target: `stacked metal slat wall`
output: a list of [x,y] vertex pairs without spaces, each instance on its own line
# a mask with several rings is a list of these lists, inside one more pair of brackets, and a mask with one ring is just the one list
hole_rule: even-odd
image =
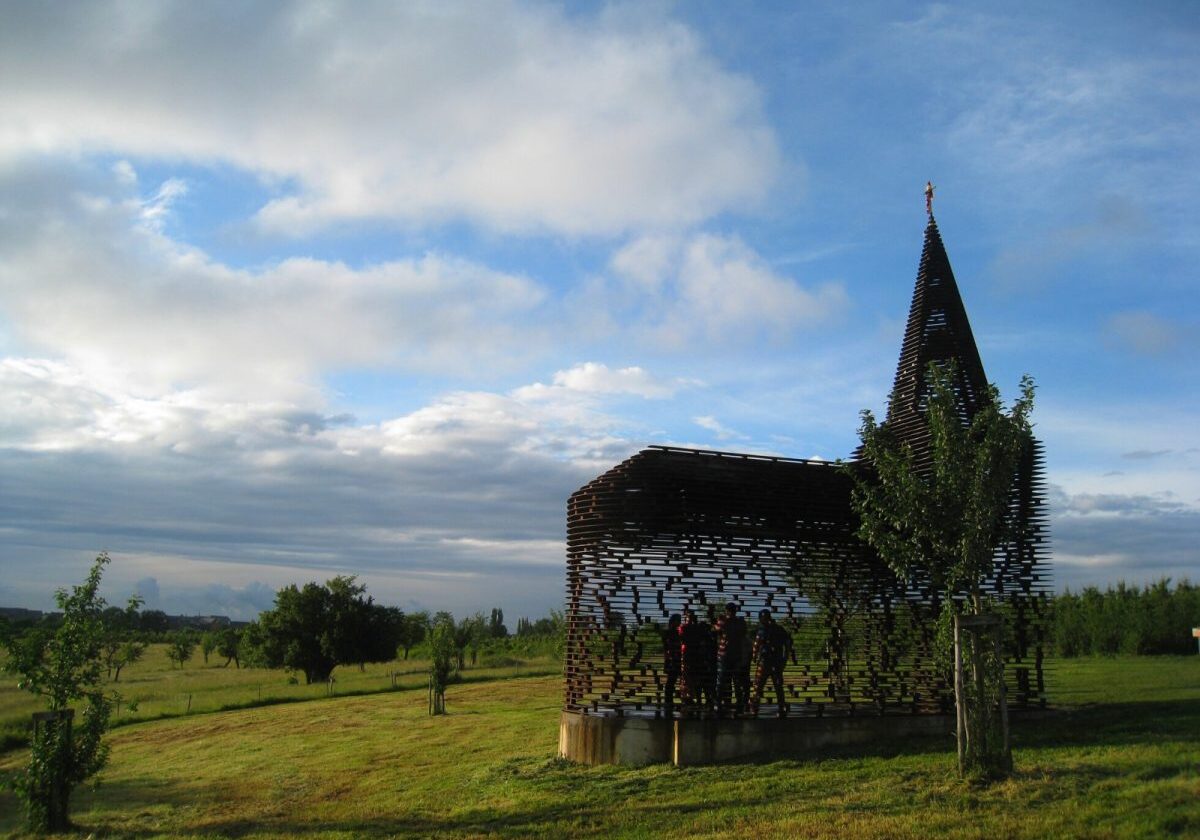
[[[770,609],[795,640],[797,659],[784,670],[791,715],[946,712],[951,706],[951,690],[934,655],[939,593],[919,578],[906,588],[853,535],[855,524],[849,503],[849,479],[831,464],[656,447],[639,453],[575,493],[568,504],[568,633],[565,709],[598,714],[652,714],[662,710],[664,684],[662,636],[669,614],[691,608],[703,618],[733,600],[751,620],[760,608]],[[990,589],[1010,614],[1010,693],[1016,705],[1038,705],[1045,699],[1040,663],[1045,633],[1043,604],[1036,578],[1037,542],[1002,547]],[[1028,493],[1016,493],[1013,503],[1024,503]]]
[[[577,491],[568,502],[566,710],[597,714],[660,714],[664,687],[662,634],[669,615],[691,607],[705,620],[733,600],[750,621],[765,607],[792,633],[798,656],[784,671],[791,715],[943,712],[952,707],[952,690],[934,644],[941,596],[922,574],[904,586],[855,536],[849,480],[834,464],[655,446],[637,454]],[[929,441],[923,419],[924,371],[929,363],[954,362],[956,392],[968,421],[988,384],[936,223],[930,219],[886,423],[919,452]],[[1010,700],[1016,707],[1045,705],[1044,650],[1047,636],[1049,579],[1042,560],[1046,549],[1042,447],[1034,440],[1022,463],[1010,502],[1022,525],[1014,539],[998,549],[986,589],[1007,615],[1006,668]]]

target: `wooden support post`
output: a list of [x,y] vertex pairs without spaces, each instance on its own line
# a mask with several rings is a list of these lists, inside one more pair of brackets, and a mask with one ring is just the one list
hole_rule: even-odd
[[1007,689],[1004,671],[1002,653],[1002,638],[1003,623],[997,623],[994,630],[994,654],[996,658],[999,676],[998,696],[1004,766],[1007,772],[1012,772],[1012,757],[1007,702]]
[[966,763],[966,729],[963,676],[962,637],[962,630],[960,622],[960,616],[954,615],[954,685],[956,712],[957,736],[957,749],[959,776],[965,775]]

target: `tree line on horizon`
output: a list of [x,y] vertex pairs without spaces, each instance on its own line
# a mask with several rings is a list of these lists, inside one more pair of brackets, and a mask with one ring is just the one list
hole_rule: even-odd
[[1184,578],[1172,586],[1169,577],[1139,587],[1120,582],[1103,590],[1091,585],[1075,593],[1068,590],[1053,598],[1052,621],[1053,648],[1062,657],[1126,654],[1147,655],[1188,654],[1197,652],[1197,642],[1192,633],[1193,628],[1200,627],[1200,586]]
[[[550,615],[535,620],[519,617],[515,631],[510,633],[500,607],[456,619],[451,612],[406,611],[376,603],[352,576],[338,576],[326,582],[285,587],[277,592],[274,607],[247,624],[202,630],[186,627],[172,630],[162,610],[143,610],[141,598],[134,596],[126,607],[107,606],[96,615],[102,664],[107,680],[118,682],[125,667],[142,659],[150,643],[165,644],[167,657],[178,668],[199,653],[207,665],[213,655],[225,661],[220,666],[282,668],[302,674],[306,683],[327,682],[336,667],[409,659],[414,650],[429,646],[431,630],[440,625],[449,626],[456,671],[477,663],[484,650],[499,656],[555,655],[565,624],[562,612],[551,611]],[[48,614],[38,621],[8,621],[0,616],[0,642],[11,648],[29,651],[43,647],[63,620],[61,614]]]
[[[193,628],[170,629],[161,610],[143,610],[137,597],[125,608],[110,606],[101,613],[103,664],[107,678],[118,683],[123,668],[140,660],[151,643],[167,644],[167,656],[178,668],[199,653],[207,665],[213,656],[224,660],[221,667],[275,667],[298,671],[310,683],[328,680],[335,667],[409,659],[413,651],[430,647],[430,633],[436,625],[448,626],[457,670],[476,664],[485,650],[495,658],[561,654],[565,617],[559,610],[537,620],[521,617],[510,632],[500,608],[456,618],[449,611],[407,611],[376,604],[353,577],[337,577],[325,583],[286,587],[277,594],[276,605],[248,624],[201,631]],[[1065,657],[1124,654],[1145,655],[1189,654],[1198,650],[1191,628],[1200,627],[1200,586],[1185,579],[1173,584],[1168,577],[1139,587],[1122,581],[1102,589],[1092,586],[1051,596],[1050,635],[1052,653]],[[0,643],[34,645],[55,629],[62,616],[48,615],[37,622],[0,620]]]

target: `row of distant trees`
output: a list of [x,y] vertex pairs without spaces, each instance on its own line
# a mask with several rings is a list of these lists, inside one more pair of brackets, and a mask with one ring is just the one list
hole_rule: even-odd
[[1183,579],[1173,586],[1169,579],[1165,578],[1140,588],[1122,583],[1102,591],[1095,587],[1088,587],[1076,593],[1068,591],[1055,597],[1053,608],[1053,641],[1057,654],[1068,657],[1123,654],[1185,654],[1197,652],[1197,644],[1191,628],[1200,626],[1200,586]]
[[[429,656],[432,628],[444,625],[457,671],[478,663],[481,656],[492,659],[560,653],[565,625],[561,611],[535,620],[519,617],[514,633],[506,626],[502,608],[457,618],[448,612],[409,612],[377,604],[352,577],[337,577],[325,583],[286,587],[278,593],[275,606],[246,627],[168,630],[161,611],[142,611],[136,597],[125,608],[109,607],[100,615],[102,660],[107,678],[118,683],[125,667],[142,659],[150,643],[166,643],[168,657],[178,668],[199,654],[207,665],[214,656],[224,667],[245,665],[288,668],[303,674],[308,683],[326,681],[338,665],[360,665],[409,657],[415,649]],[[1139,587],[1120,583],[1102,590],[1092,586],[1053,598],[1051,637],[1054,651],[1060,656],[1186,654],[1197,650],[1191,629],[1200,625],[1200,586],[1185,579],[1174,584],[1167,578]],[[55,621],[6,628],[0,619],[0,636],[11,635],[13,644],[39,647]]]
[[[306,683],[326,682],[336,667],[408,659],[415,648],[428,655],[434,626],[445,626],[456,670],[478,663],[480,657],[551,655],[560,648],[564,624],[561,612],[537,620],[519,619],[514,634],[505,625],[503,609],[496,608],[457,619],[449,612],[409,612],[376,603],[353,577],[337,577],[322,584],[311,582],[301,587],[289,586],[277,592],[275,605],[247,626],[218,628],[205,631],[189,628],[171,630],[162,611],[141,610],[142,602],[136,596],[123,608],[108,606],[95,617],[100,632],[99,649],[105,677],[119,683],[123,669],[143,658],[150,643],[165,643],[167,656],[179,668],[199,654],[207,665],[215,656],[223,667],[259,666],[285,668],[304,675]],[[7,626],[0,619],[0,639],[33,651],[44,646],[62,619],[54,617],[30,625]]]

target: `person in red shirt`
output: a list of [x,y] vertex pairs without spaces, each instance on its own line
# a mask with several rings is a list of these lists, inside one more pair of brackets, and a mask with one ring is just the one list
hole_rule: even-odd
[[[726,604],[724,614],[717,620],[715,628],[718,640],[717,653],[717,694],[721,715],[740,715],[744,713],[749,699],[750,680],[749,671],[751,653],[746,619],[738,615],[738,605],[731,602]],[[731,701],[735,696],[737,701],[731,706]]]

